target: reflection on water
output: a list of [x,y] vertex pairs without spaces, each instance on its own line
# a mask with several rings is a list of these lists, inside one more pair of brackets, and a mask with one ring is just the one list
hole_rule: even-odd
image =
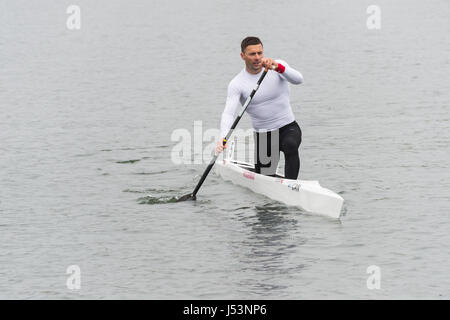
[[307,242],[306,238],[299,236],[300,227],[298,221],[299,213],[297,209],[284,206],[277,203],[268,203],[264,205],[254,207],[255,215],[251,216],[239,215],[236,217],[243,222],[249,230],[248,237],[240,243],[235,244],[240,251],[239,260],[242,265],[241,272],[250,272],[258,276],[251,279],[247,277],[240,281],[240,285],[250,292],[257,294],[272,294],[275,292],[286,289],[289,285],[281,284],[275,280],[280,276],[285,278],[295,274],[300,273],[305,266],[304,264],[293,264],[289,261],[298,261],[298,257],[291,259],[292,255],[298,255],[298,248]]

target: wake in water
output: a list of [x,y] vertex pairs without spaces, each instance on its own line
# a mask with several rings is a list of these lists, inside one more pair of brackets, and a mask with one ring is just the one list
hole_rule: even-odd
[[173,203],[177,202],[178,198],[176,197],[154,197],[150,195],[143,197],[137,199],[138,203],[141,204],[158,204]]
[[[148,194],[137,199],[138,204],[157,204],[176,203],[179,198],[180,190],[165,190],[157,189],[135,190],[127,189],[122,192],[135,193],[144,194]],[[173,193],[172,195],[170,194],[169,195],[166,193]],[[173,195],[173,194],[177,194],[177,196]]]

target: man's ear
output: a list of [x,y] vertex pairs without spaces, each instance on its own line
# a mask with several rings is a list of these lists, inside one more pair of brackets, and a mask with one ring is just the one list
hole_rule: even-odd
[[244,55],[241,51],[240,55],[242,60],[246,60],[244,58]]

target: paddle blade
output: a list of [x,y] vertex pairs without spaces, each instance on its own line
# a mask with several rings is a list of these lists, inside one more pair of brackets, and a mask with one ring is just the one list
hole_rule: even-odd
[[189,194],[187,194],[179,198],[176,202],[186,201],[191,200],[196,200],[196,197],[191,193]]

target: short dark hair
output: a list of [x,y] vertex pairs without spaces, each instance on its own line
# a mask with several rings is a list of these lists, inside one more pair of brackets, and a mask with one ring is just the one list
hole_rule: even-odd
[[245,50],[247,46],[251,45],[255,45],[259,44],[263,45],[261,41],[258,37],[254,37],[250,36],[251,37],[246,37],[246,38],[242,40],[241,45],[241,49],[242,53],[245,53]]

